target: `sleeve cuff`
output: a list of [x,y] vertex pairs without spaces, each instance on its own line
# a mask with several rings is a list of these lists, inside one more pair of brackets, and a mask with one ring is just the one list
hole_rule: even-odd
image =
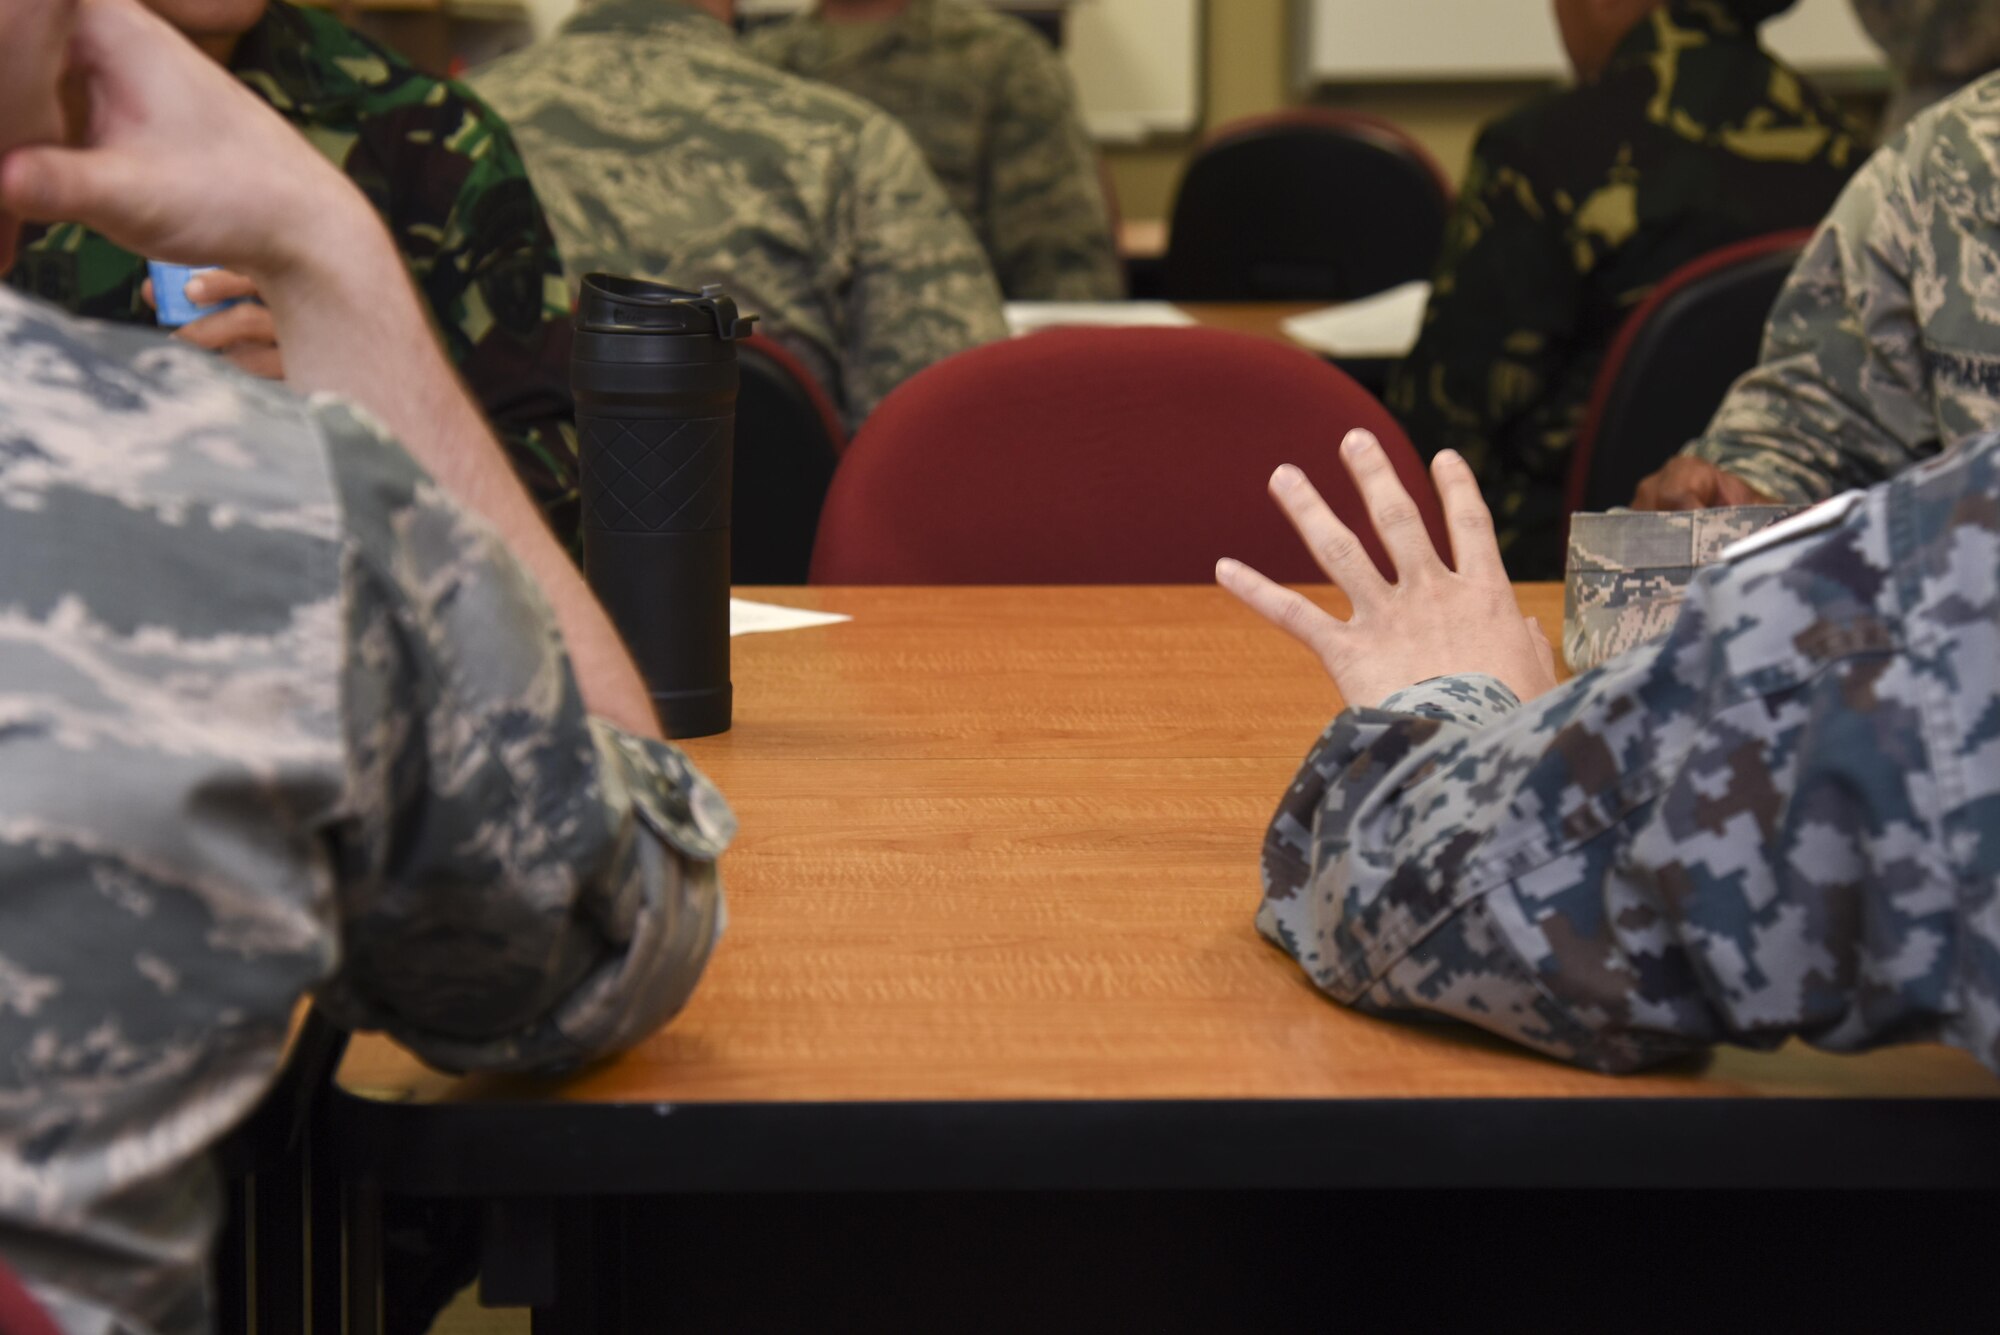
[[1498,721],[1519,708],[1522,703],[1514,692],[1496,678],[1486,674],[1460,674],[1429,679],[1392,694],[1378,705],[1375,712],[1417,715],[1476,729]]

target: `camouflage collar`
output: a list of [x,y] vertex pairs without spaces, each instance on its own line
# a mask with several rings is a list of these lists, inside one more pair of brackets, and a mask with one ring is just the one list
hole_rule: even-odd
[[578,12],[562,25],[563,33],[622,33],[638,35],[660,35],[671,31],[677,40],[731,44],[736,36],[729,27],[705,11],[681,0],[585,0]]
[[1662,51],[1677,50],[1709,40],[1756,40],[1756,23],[1744,21],[1745,11],[1755,12],[1761,0],[1671,0],[1636,25],[1616,48],[1606,70],[1650,60]]
[[293,118],[311,121],[339,119],[338,110],[366,97],[370,89],[387,81],[393,72],[390,60],[378,47],[325,12],[305,10],[284,0],[273,0],[258,23],[244,35],[228,63],[233,74],[263,95],[275,108]]

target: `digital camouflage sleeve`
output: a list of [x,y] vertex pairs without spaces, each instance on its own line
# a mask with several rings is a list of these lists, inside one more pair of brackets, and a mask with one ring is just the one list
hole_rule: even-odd
[[1875,154],[1849,186],[1806,250],[1772,311],[1759,366],[1735,385],[1706,432],[1688,451],[1731,471],[1782,503],[1804,503],[1883,480],[1916,462],[2000,425],[2000,211],[2000,75],[1992,75],[1922,116],[1895,142]]
[[[572,540],[578,524],[573,403],[569,387],[570,320],[561,258],[506,124],[465,88],[429,77],[325,13],[275,0],[230,60],[232,72],[291,122],[358,185],[388,226],[449,355],[509,453],[513,464],[561,538]],[[8,277],[14,286],[80,315],[153,326],[153,310],[143,301],[144,260],[81,228],[59,225],[32,242]]]
[[1058,53],[1023,21],[965,0],[913,0],[901,15],[879,23],[832,24],[810,13],[752,31],[748,48],[783,69],[842,89],[885,109],[912,135],[956,207],[976,230],[1008,299],[1019,301],[1104,301],[1124,296],[1124,278],[1094,149],[1081,120],[1069,75]]
[[210,1330],[204,1276],[222,1201],[206,1154],[257,1104],[279,1071],[291,1016],[309,994],[346,1024],[385,1029],[430,1061],[449,1068],[560,1069],[632,1042],[673,1015],[700,976],[723,913],[715,861],[733,826],[723,799],[674,751],[588,719],[548,609],[492,531],[453,504],[402,452],[338,403],[305,404],[158,334],[74,320],[0,288],[0,1009],[0,1250],[73,1335],[193,1335]]
[[1337,1000],[1369,1011],[1438,1013],[1485,1028],[1557,1058],[1609,1071],[1628,1071],[1722,1042],[1768,1049],[1793,1036],[1842,1052],[1888,1043],[1944,1040],[2000,1072],[2000,682],[1989,669],[2000,649],[2000,434],[1827,510],[1800,536],[1751,541],[1697,580],[1672,633],[1523,707],[1490,677],[1442,678],[1340,716],[1314,747],[1266,836],[1260,927]]

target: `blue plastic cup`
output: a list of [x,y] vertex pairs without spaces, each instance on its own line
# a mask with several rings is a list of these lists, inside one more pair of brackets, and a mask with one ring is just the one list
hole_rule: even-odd
[[156,261],[147,261],[154,290],[158,324],[162,327],[177,328],[240,303],[244,297],[205,305],[197,305],[186,296],[185,289],[188,280],[196,274],[214,270],[220,266],[189,266]]

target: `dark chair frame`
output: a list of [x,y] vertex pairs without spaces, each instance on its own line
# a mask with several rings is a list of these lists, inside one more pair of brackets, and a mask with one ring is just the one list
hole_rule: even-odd
[[1624,322],[1599,371],[1582,426],[1573,445],[1567,482],[1566,513],[1601,510],[1630,503],[1639,481],[1665,463],[1665,458],[1642,454],[1599,455],[1599,443],[1614,435],[1645,408],[1652,387],[1643,373],[1656,365],[1674,332],[1675,316],[1715,292],[1716,281],[1774,283],[1774,299],[1814,232],[1810,229],[1793,229],[1764,235],[1717,249],[1671,272]]
[[[1347,285],[1353,290],[1323,293],[1284,291],[1218,291],[1198,257],[1216,243],[1206,220],[1195,209],[1200,194],[1190,194],[1191,183],[1199,192],[1201,175],[1217,154],[1262,141],[1307,132],[1369,146],[1417,171],[1434,188],[1437,208],[1433,221],[1441,247],[1444,227],[1457,195],[1453,183],[1434,156],[1415,138],[1391,121],[1363,113],[1323,108],[1301,108],[1238,119],[1218,128],[1203,140],[1186,165],[1174,199],[1163,282],[1167,297],[1184,300],[1355,299],[1403,281],[1428,276],[1434,253],[1420,265],[1409,265],[1407,275],[1384,282],[1357,280]],[[1356,249],[1364,258],[1368,248]]]

